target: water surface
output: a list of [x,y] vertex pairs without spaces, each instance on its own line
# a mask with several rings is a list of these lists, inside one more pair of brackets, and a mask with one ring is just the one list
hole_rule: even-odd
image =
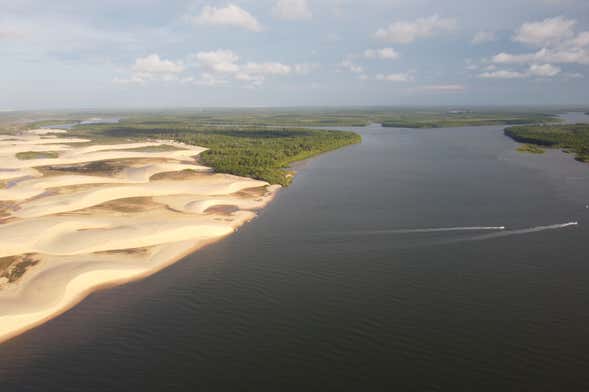
[[[0,346],[0,390],[16,391],[309,390],[466,390],[487,391],[510,390],[589,390],[589,364],[589,167],[556,150],[541,155],[516,153],[517,144],[502,134],[502,127],[473,127],[426,130],[394,129],[371,126],[359,130],[364,142],[299,164],[295,182],[252,222],[232,237],[192,255],[153,277],[93,295],[74,309],[47,324]],[[431,230],[441,228],[501,227],[505,230]],[[571,222],[579,225],[552,226]]]

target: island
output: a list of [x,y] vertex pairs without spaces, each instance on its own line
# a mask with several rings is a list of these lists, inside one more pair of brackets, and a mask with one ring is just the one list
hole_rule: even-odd
[[[581,162],[589,162],[589,124],[545,124],[543,125],[525,125],[506,128],[504,133],[515,141],[528,144],[537,150],[541,147],[559,148],[567,152],[575,153],[575,159]],[[530,148],[526,149],[530,153]]]

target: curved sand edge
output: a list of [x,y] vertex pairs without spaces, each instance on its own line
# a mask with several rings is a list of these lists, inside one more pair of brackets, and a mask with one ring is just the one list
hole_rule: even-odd
[[[0,192],[9,203],[0,206],[0,253],[12,263],[4,273],[0,267],[0,342],[6,341],[48,321],[70,309],[95,291],[137,280],[156,273],[202,247],[221,240],[255,217],[255,212],[268,204],[275,196],[280,187],[247,178],[203,172],[210,169],[197,165],[193,157],[206,149],[163,141],[131,144],[82,147],[53,148],[49,140],[56,145],[68,139],[47,139],[33,133],[18,137],[0,138],[0,166],[21,171]],[[86,164],[105,160],[114,161],[126,167],[114,177],[107,172],[105,176],[91,178],[71,172],[70,165]],[[58,151],[58,158],[21,160],[15,156],[19,151]],[[130,152],[124,150],[164,144],[184,149],[159,152]],[[53,167],[66,164],[64,172],[51,173],[50,177],[42,170],[31,179],[31,170],[43,169],[48,160]],[[9,279],[19,263],[30,258],[36,262],[22,267],[16,280]],[[177,172],[175,177],[152,180],[153,175]],[[145,161],[151,159],[156,163],[146,165]],[[30,215],[24,211],[38,211]]]
[[141,271],[132,269],[111,271],[105,270],[99,270],[86,272],[77,276],[68,284],[66,293],[58,304],[40,311],[15,315],[12,322],[1,317],[2,323],[0,327],[0,344],[12,339],[49,321],[65,313],[80,303],[94,292],[107,289],[143,279],[157,273],[181,260],[187,256],[207,246],[222,240],[229,235],[195,244],[187,241],[170,246],[169,255],[162,255],[150,269]]
[[57,317],[71,309],[80,303],[91,294],[98,291],[118,286],[133,281],[140,280],[156,273],[173,264],[177,261],[207,245],[205,244],[183,251],[179,250],[179,254],[175,257],[165,260],[155,268],[147,271],[133,273],[131,269],[124,275],[124,270],[103,272],[99,270],[82,274],[75,277],[68,285],[69,292],[65,295],[57,305],[36,312],[20,314],[12,316],[14,320],[2,320],[7,323],[0,327],[0,344],[20,335]]

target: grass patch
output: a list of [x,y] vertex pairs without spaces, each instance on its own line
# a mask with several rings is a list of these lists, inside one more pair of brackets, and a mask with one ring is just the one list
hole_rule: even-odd
[[10,284],[16,281],[24,275],[28,269],[38,264],[39,260],[35,258],[31,255],[23,255],[21,256],[16,256],[6,257],[0,258],[0,278],[6,278]]
[[544,149],[532,144],[523,144],[517,148],[517,151],[520,152],[538,154],[542,154],[545,152]]
[[58,157],[58,153],[53,151],[29,151],[25,152],[20,152],[16,154],[16,158],[21,160],[42,159],[54,159]]
[[115,175],[126,167],[123,163],[116,161],[96,161],[71,165],[65,165],[47,166],[43,168],[44,174],[50,174],[53,172],[72,174],[96,175],[109,176]]
[[163,144],[163,145],[152,146],[133,148],[121,150],[117,150],[120,151],[143,152],[162,152],[173,151],[182,150],[182,148],[176,147],[171,145],[167,145]]
[[1,257],[0,260],[0,277],[4,275],[10,266],[16,259],[16,257],[12,256],[10,257]]
[[536,146],[559,148],[576,154],[575,159],[582,162],[589,162],[589,124],[564,124],[562,125],[534,125],[510,127],[505,129],[504,133],[516,141]]

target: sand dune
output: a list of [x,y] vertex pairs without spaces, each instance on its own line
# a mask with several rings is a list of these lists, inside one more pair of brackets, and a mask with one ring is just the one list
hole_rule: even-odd
[[97,184],[118,184],[147,183],[154,174],[187,170],[202,172],[206,172],[211,169],[199,165],[176,163],[159,163],[155,164],[124,168],[118,175],[109,177],[103,176],[77,175],[64,175],[25,180],[18,182],[9,188],[4,189],[0,189],[0,201],[13,200],[25,200],[42,194],[51,189],[56,188],[78,185]]
[[48,128],[42,128],[38,129],[28,130],[27,133],[37,135],[59,134],[63,134],[67,133],[67,130]]
[[[0,189],[0,270],[0,342],[44,322],[74,305],[95,289],[149,275],[174,262],[189,252],[232,233],[241,225],[255,217],[255,211],[265,206],[272,198],[279,187],[269,186],[266,182],[229,175],[212,173],[210,169],[196,164],[194,157],[207,149],[166,141],[134,143],[84,145],[85,139],[49,136],[46,130],[34,130],[22,135],[0,135],[0,180],[8,181]],[[33,156],[28,159],[19,159],[18,153],[52,151],[56,157]],[[105,161],[109,164],[94,165],[89,170],[84,165]],[[152,149],[162,145],[170,145],[175,149]],[[184,174],[171,176],[161,174],[180,172]]]

